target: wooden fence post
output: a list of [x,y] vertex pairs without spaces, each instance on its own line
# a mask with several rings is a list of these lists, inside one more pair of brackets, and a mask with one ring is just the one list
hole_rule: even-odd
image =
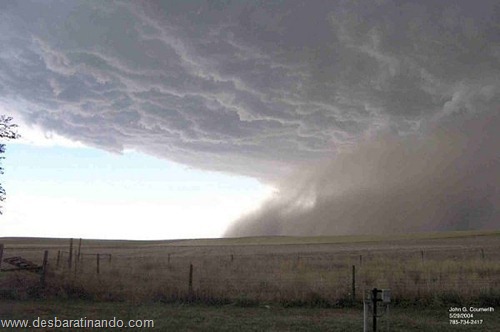
[[112,258],[112,254],[109,254],[108,257],[108,263],[111,263]]
[[421,254],[421,259],[423,263],[424,261],[424,252],[422,249]]
[[167,263],[170,264],[170,262],[171,254],[169,253],[167,257]]
[[188,289],[189,295],[190,297],[193,293],[193,266],[194,265],[190,264],[189,276]]
[[362,264],[362,255],[359,255],[359,260],[361,266]]
[[48,259],[48,250],[45,250],[44,252],[44,256],[43,260],[41,273],[40,278],[40,283],[42,288],[46,287],[45,286],[46,278],[47,267]]
[[356,299],[355,294],[356,290],[355,279],[355,265],[352,265],[352,301],[355,302],[355,297]]
[[58,250],[56,262],[56,268],[59,268],[61,253],[61,252],[62,251]]
[[4,243],[0,244],[0,269],[1,267],[3,256],[4,244],[2,244]]
[[70,241],[69,253],[68,264],[69,269],[71,270],[72,264],[73,247],[73,238],[71,238]]
[[484,250],[485,249],[481,248],[481,255],[483,261],[485,258]]
[[78,251],[77,256],[77,260],[80,261],[81,252],[82,238],[79,239]]
[[96,269],[97,274],[101,273],[100,272],[100,255],[99,252],[96,256],[96,260],[97,264]]

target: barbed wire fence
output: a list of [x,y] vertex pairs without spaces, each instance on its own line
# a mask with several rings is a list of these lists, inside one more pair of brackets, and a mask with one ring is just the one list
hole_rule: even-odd
[[500,290],[500,252],[498,247],[455,248],[420,250],[406,250],[402,249],[370,251],[320,252],[273,252],[252,254],[250,249],[240,253],[232,248],[214,247],[199,248],[167,246],[122,249],[118,247],[111,248],[78,244],[78,250],[74,249],[71,241],[70,247],[50,247],[46,258],[42,248],[4,246],[3,257],[20,256],[42,266],[45,257],[45,268],[52,273],[53,278],[63,278],[67,282],[75,282],[89,292],[124,299],[176,299],[200,297],[211,299],[266,301],[309,303],[321,302],[336,304],[361,302],[365,290],[375,287],[391,289],[395,300],[417,301],[441,296],[467,299],[498,294]]

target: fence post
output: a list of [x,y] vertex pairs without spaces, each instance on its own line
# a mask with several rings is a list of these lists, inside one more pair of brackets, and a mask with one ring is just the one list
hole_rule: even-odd
[[108,263],[111,263],[112,258],[112,254],[109,254],[108,259]]
[[190,264],[189,276],[189,280],[188,287],[189,296],[192,296],[193,292],[193,264]]
[[73,238],[71,238],[70,241],[69,253],[68,264],[69,269],[71,270],[72,264],[73,245]]
[[483,261],[485,258],[484,250],[485,249],[481,248],[481,255]]
[[377,293],[381,291],[376,288],[374,288],[371,292],[372,308],[373,318],[373,331],[377,331],[377,301]]
[[356,290],[355,281],[355,265],[352,265],[352,301],[355,302],[355,297],[356,299],[355,294]]
[[167,257],[167,263],[170,264],[170,260],[171,254],[169,253]]
[[82,238],[79,239],[78,251],[77,256],[77,260],[80,261],[81,252]]
[[2,244],[4,243],[0,244],[0,269],[1,267],[3,256],[4,244]]
[[46,287],[45,286],[46,277],[48,258],[48,250],[45,250],[44,252],[44,256],[43,260],[41,273],[40,278],[40,283],[42,288]]
[[424,261],[424,252],[425,251],[421,250],[421,259],[423,263]]
[[61,250],[58,250],[56,262],[56,268],[59,268],[60,261],[61,255]]
[[97,262],[96,271],[98,275],[100,272],[100,255],[99,252],[96,256],[96,264]]
[[361,266],[362,264],[362,255],[359,255],[359,260]]

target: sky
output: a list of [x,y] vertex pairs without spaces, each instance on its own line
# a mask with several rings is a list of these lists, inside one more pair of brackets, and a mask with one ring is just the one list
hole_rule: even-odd
[[0,221],[1,236],[58,236],[153,239],[261,235],[311,235],[500,228],[499,155],[496,148],[500,92],[500,6],[499,1],[297,1],[0,1],[0,112],[14,117],[24,138],[8,145],[2,182],[8,194]]

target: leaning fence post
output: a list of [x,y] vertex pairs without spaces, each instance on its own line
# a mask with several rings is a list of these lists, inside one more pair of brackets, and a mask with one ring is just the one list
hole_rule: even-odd
[[99,252],[96,256],[96,264],[97,262],[96,271],[98,275],[100,272],[100,255]]
[[40,281],[41,287],[45,287],[46,274],[47,270],[48,256],[48,250],[45,250],[44,255],[42,266],[41,274],[40,277]]

